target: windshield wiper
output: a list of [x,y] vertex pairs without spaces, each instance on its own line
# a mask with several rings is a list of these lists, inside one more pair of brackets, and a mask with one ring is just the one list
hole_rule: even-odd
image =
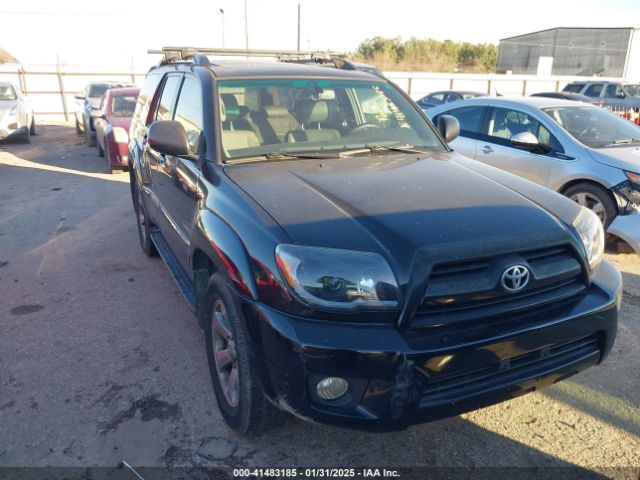
[[303,152],[296,153],[294,152],[272,152],[256,156],[236,159],[231,159],[226,162],[228,164],[236,164],[257,162],[267,160],[285,160],[308,159],[325,159],[336,158],[338,155],[322,154]]
[[628,139],[625,139],[617,140],[611,143],[602,146],[605,147],[619,145],[623,145],[635,143],[639,143],[640,139],[636,138],[632,138]]
[[405,153],[420,154],[425,154],[430,153],[425,151],[419,150],[410,145],[397,145],[391,146],[375,145],[364,147],[365,148],[351,150],[340,152],[339,156],[342,158],[363,153],[379,152],[384,151],[388,151]]

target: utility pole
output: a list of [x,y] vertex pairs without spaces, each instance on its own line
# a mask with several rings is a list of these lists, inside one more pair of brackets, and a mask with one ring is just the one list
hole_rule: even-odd
[[298,19],[297,40],[297,51],[300,51],[301,47],[301,6],[302,5],[298,4]]
[[248,17],[247,0],[244,0],[245,18],[245,49],[248,50],[249,48],[249,44],[248,23]]
[[219,10],[221,14],[222,28],[222,47],[224,50],[225,46],[225,14],[224,9],[220,8]]

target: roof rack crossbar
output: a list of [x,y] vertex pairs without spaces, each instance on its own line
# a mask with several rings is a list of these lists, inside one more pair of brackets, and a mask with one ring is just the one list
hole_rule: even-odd
[[283,61],[299,59],[300,60],[325,59],[329,60],[334,59],[341,59],[346,56],[344,53],[329,51],[307,51],[273,50],[228,49],[212,48],[180,47],[164,47],[160,50],[149,50],[148,53],[153,54],[160,54],[164,55],[164,62],[168,63],[178,61],[185,61],[194,59],[199,54],[205,55],[220,56],[255,57],[274,57]]

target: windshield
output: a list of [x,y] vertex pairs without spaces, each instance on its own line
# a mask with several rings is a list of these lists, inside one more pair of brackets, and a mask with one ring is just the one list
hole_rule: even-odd
[[101,97],[105,93],[107,89],[114,88],[118,88],[126,85],[120,84],[95,84],[90,86],[88,97]]
[[135,95],[118,95],[112,97],[111,114],[114,117],[132,117],[135,109],[137,98]]
[[384,147],[407,147],[415,150],[444,151],[445,148],[429,125],[420,114],[397,90],[387,83],[373,80],[300,79],[248,79],[223,81],[219,82],[222,146],[227,159],[258,157],[279,158],[286,154],[319,152],[336,156],[344,151],[374,147],[379,152],[385,151]]
[[640,98],[640,84],[626,84],[625,87],[630,95]]
[[640,143],[640,127],[602,108],[594,107],[557,107],[542,109],[577,140],[589,147],[599,148],[632,143]]
[[0,85],[0,100],[15,100],[17,99],[16,94],[12,86],[10,85]]

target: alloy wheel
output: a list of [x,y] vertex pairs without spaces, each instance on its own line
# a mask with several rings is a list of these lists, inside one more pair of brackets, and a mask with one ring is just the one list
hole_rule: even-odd
[[220,386],[229,405],[233,407],[237,406],[239,402],[239,381],[238,362],[235,343],[231,330],[226,307],[223,301],[219,299],[214,304],[211,317],[212,343],[215,366]]
[[600,219],[604,226],[607,219],[605,207],[598,197],[590,193],[584,192],[577,192],[569,198],[580,205],[590,209],[600,218]]

